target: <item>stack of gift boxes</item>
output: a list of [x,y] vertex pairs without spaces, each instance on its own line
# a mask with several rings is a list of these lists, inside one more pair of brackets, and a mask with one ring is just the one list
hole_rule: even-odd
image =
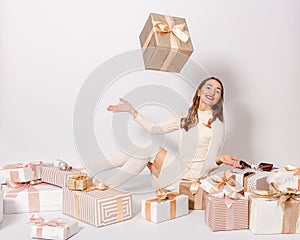
[[[223,231],[249,229],[255,234],[300,233],[300,191],[300,167],[287,166],[272,172],[268,164],[262,168],[234,171],[219,172],[204,179],[181,179],[179,186],[179,192],[165,192],[160,187],[156,191],[156,196],[141,201],[141,217],[150,222],[158,223],[171,220],[183,216],[187,216],[191,211],[205,211],[205,221],[212,231]],[[132,218],[132,198],[131,194],[106,185],[98,179],[89,176],[86,171],[73,169],[66,163],[62,161],[56,166],[39,162],[24,164],[13,164],[0,167],[0,223],[3,218],[3,214],[30,212],[34,213],[29,221],[32,222],[31,233],[32,238],[59,239],[66,239],[78,232],[78,220],[85,222],[95,227],[100,227],[126,220]],[[146,69],[173,72],[180,72],[193,51],[192,45],[185,19],[151,13],[140,35],[140,41]],[[37,212],[61,210],[65,214],[77,220],[67,220],[56,218],[45,220]],[[286,180],[282,180],[283,175]]]

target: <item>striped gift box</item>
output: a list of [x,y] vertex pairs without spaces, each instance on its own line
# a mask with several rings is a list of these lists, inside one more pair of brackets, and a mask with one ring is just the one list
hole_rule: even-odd
[[67,188],[63,188],[63,213],[70,216],[85,222],[95,227],[99,227],[115,223],[129,219],[132,217],[132,202],[131,193],[124,193],[114,189],[112,190],[110,189],[102,191],[103,190],[83,191],[72,191]]
[[230,199],[220,198],[216,197],[209,194],[206,199],[206,205],[205,218],[207,225],[212,229],[210,230],[214,231],[235,230],[248,229],[248,199],[244,198],[240,199],[234,199],[228,200]]
[[68,183],[68,179],[76,175],[79,171],[77,170],[69,170],[71,171],[62,170],[58,167],[43,167],[42,169],[41,176],[41,180],[44,182],[55,185],[61,187],[66,187]]

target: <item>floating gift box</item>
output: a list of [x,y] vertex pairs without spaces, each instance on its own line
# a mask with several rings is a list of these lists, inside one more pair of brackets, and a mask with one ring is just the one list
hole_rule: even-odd
[[53,164],[51,163],[44,163],[41,161],[36,161],[38,162],[33,162],[25,164],[19,163],[14,164],[10,164],[0,167],[0,180],[1,184],[5,184],[7,180],[15,182],[26,182],[39,179],[41,178],[41,171],[43,167],[49,166],[53,166]]
[[3,185],[4,209],[4,213],[7,214],[19,213],[30,212],[55,211],[62,209],[62,189],[58,187],[49,184],[36,181],[37,182],[23,183],[8,183],[7,185]]
[[200,187],[201,182],[197,179],[181,179],[180,183],[179,184],[179,194],[183,194],[188,196],[189,202],[189,209],[200,210],[206,209],[205,208],[205,201],[207,193],[207,192]]
[[248,229],[248,199],[240,195],[237,199],[233,199],[226,196],[222,196],[219,194],[214,195],[214,194],[207,195],[206,204],[205,219],[207,224],[212,231],[216,231],[235,230]]
[[34,223],[31,227],[31,237],[34,238],[51,239],[60,240],[64,240],[69,238],[75,234],[79,231],[78,222],[73,220],[65,220],[61,218],[57,218],[49,220],[45,220],[41,217],[37,215],[33,215],[30,219],[29,221],[33,223]]
[[2,185],[0,185],[0,225],[3,220],[3,198]]
[[184,195],[180,195],[179,193],[173,192],[164,193],[160,188],[156,198],[146,200],[142,200],[142,207],[141,214],[143,218],[154,223],[158,223],[176,218],[189,214],[188,200],[188,196]]
[[63,188],[63,213],[85,222],[96,227],[99,227],[123,221],[132,218],[132,199],[130,193],[126,193],[113,189],[99,189],[95,187],[92,187],[84,191],[72,191],[67,188]]
[[290,189],[285,192],[280,191],[276,184],[271,183],[271,191],[265,191],[253,190],[254,193],[249,196],[250,199],[249,228],[254,234],[286,234],[300,233],[300,223],[299,219],[300,211],[300,193],[297,194],[297,189]]
[[150,13],[145,25],[139,37],[142,49],[144,62],[146,69],[174,72],[180,72],[193,51],[192,43],[189,34],[185,18],[168,16],[154,13]]
[[243,186],[237,182],[236,183],[235,177],[233,172],[229,170],[225,171],[227,172],[220,172],[214,175],[208,177],[202,180],[200,185],[205,191],[209,193],[220,192],[225,194],[228,195],[232,192],[242,192],[243,190]]
[[71,190],[81,190],[79,191],[86,190],[88,188],[93,186],[93,178],[84,174],[85,175],[80,174],[78,175],[73,176],[68,179],[68,188]]

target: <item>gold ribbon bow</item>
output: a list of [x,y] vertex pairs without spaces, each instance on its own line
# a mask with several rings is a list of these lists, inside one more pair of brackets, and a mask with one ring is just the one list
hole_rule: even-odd
[[181,180],[182,182],[191,183],[189,190],[193,196],[194,195],[197,194],[198,191],[201,184],[201,179],[187,178],[182,178]]
[[296,172],[292,175],[296,176],[300,176],[300,166],[287,165],[284,167],[286,171],[293,171]]
[[170,200],[174,199],[175,197],[179,195],[179,193],[175,192],[168,192],[166,193],[162,190],[163,189],[158,187],[156,190],[156,196],[157,196],[156,198],[158,202]]
[[252,189],[250,191],[255,194],[254,197],[262,197],[266,198],[277,199],[277,206],[282,205],[283,205],[283,213],[282,226],[281,233],[296,233],[299,218],[300,206],[300,193],[297,193],[297,189],[289,188],[284,192],[282,192],[274,182],[271,182],[270,187],[270,191],[268,191]]
[[236,193],[236,189],[234,187],[236,186],[233,172],[232,172],[229,170],[227,170],[222,177],[215,175],[214,175],[212,180],[217,183],[217,184],[212,187],[210,191],[210,193],[217,192],[224,188],[225,184],[226,185],[232,190],[233,193],[235,191]]

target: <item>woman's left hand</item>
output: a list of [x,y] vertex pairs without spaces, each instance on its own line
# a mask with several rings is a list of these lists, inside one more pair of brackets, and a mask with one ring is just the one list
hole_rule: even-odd
[[[222,163],[232,166],[236,168],[243,168],[241,167],[243,166],[238,163],[242,160],[241,159],[228,154],[223,154],[221,155],[220,155],[217,161],[218,166],[219,165]],[[219,162],[220,164],[218,164]]]

